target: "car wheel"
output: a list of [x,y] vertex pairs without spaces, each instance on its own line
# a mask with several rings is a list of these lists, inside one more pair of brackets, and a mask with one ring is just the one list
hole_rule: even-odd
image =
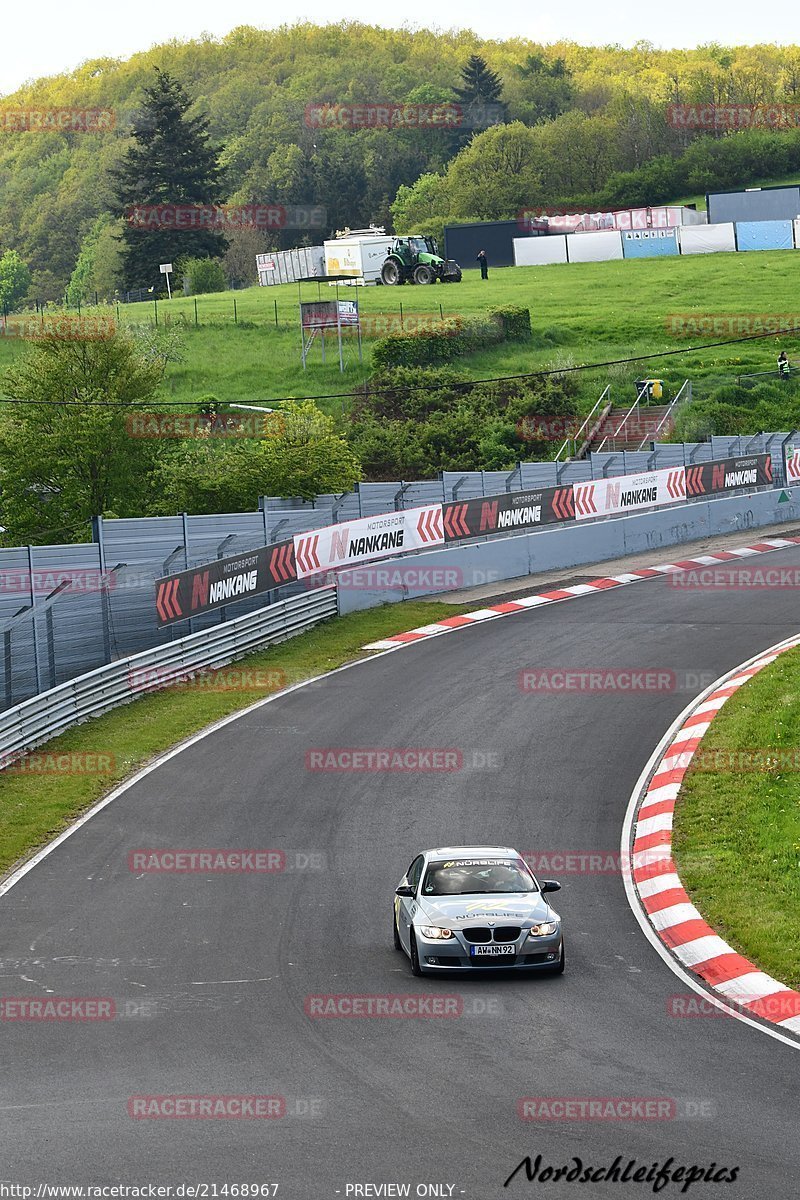
[[398,932],[396,920],[396,913],[393,913],[392,923],[393,927],[393,941],[395,950],[402,951],[403,947]]
[[415,935],[412,929],[410,936],[410,949],[411,971],[413,976],[418,977],[423,974],[420,964]]

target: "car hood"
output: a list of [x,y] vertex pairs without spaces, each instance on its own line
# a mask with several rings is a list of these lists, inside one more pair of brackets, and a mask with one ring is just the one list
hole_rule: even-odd
[[540,892],[503,894],[424,897],[419,899],[420,908],[431,924],[459,928],[492,922],[524,924],[548,919],[553,912]]

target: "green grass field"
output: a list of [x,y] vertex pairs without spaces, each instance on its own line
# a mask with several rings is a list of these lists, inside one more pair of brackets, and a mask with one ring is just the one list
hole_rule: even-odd
[[[760,341],[687,353],[688,347],[719,339],[678,338],[669,332],[669,318],[676,314],[791,314],[797,311],[797,282],[800,277],[800,253],[782,251],[537,267],[493,269],[486,284],[471,270],[459,286],[342,289],[342,296],[357,291],[362,316],[399,318],[401,303],[405,321],[419,315],[438,318],[440,303],[444,315],[474,315],[495,304],[522,304],[530,309],[534,334],[532,343],[497,346],[463,359],[460,365],[473,378],[513,374],[678,351],[670,356],[624,367],[604,367],[580,373],[581,400],[585,408],[609,381],[616,384],[619,404],[631,396],[631,382],[643,372],[664,379],[674,388],[690,375],[697,383],[721,381],[749,371],[771,370],[779,347],[800,357],[800,335],[772,337]],[[213,393],[222,401],[266,401],[283,397],[314,397],[351,390],[369,376],[373,339],[364,339],[364,365],[359,365],[353,342],[348,344],[346,370],[340,374],[332,340],[325,366],[316,347],[306,373],[301,368],[296,285],[197,297],[198,327],[194,323],[194,299],[179,298],[158,303],[159,322],[185,323],[184,361],[169,366],[162,390],[163,398],[192,406],[202,394]],[[154,323],[153,304],[120,306],[121,323]],[[20,350],[22,342],[0,337],[0,371]],[[347,402],[335,399],[323,401],[324,408],[337,413]],[[304,298],[316,299],[317,285],[304,285]],[[322,297],[333,295],[333,288],[321,286]],[[233,321],[234,297],[239,325]]]
[[800,987],[800,794],[800,650],[787,652],[745,685],[726,703],[704,738],[682,788],[675,812],[674,849],[679,872],[690,897],[711,926],[735,948],[769,974],[794,988]]

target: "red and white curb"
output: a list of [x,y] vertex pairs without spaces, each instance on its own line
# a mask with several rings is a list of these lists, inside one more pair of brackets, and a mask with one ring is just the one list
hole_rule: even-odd
[[695,559],[681,560],[608,577],[601,577],[588,583],[553,590],[489,606],[470,613],[454,616],[367,644],[361,649],[382,651],[411,644],[487,620],[504,616],[576,597],[638,582],[642,580],[696,569],[786,548],[800,543],[800,537],[766,539],[750,546],[700,556]]
[[636,790],[623,839],[623,860],[630,845],[630,861],[625,873],[627,890],[669,956],[705,988],[694,988],[710,998],[715,996],[732,1015],[748,1014],[785,1032],[800,1034],[800,994],[766,974],[727,944],[703,918],[685,890],[672,857],[672,831],[674,810],[684,776],[715,715],[741,686],[785,652],[800,645],[800,635],[781,643],[725,675],[686,709],[647,767],[644,785]]

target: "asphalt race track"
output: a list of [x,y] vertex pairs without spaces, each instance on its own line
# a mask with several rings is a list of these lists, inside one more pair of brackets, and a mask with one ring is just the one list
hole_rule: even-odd
[[[557,1167],[577,1156],[596,1168],[623,1159],[740,1169],[734,1184],[694,1183],[688,1196],[769,1200],[797,1195],[797,1066],[796,1050],[732,1018],[677,1019],[668,1009],[669,997],[687,991],[641,934],[617,872],[562,875],[563,891],[553,899],[567,927],[567,973],[555,979],[414,979],[390,940],[392,890],[418,850],[434,845],[489,843],[547,852],[618,852],[625,809],[638,776],[669,723],[713,678],[800,628],[795,590],[686,592],[657,579],[486,623],[380,657],[269,702],[187,748],[141,779],[53,851],[0,900],[0,992],[6,996],[115,997],[119,1017],[108,1021],[3,1021],[0,1084],[3,1179],[59,1184],[277,1183],[284,1200],[382,1194],[346,1189],[351,1184],[440,1184],[427,1194],[485,1200],[503,1196],[650,1196],[652,1184],[528,1183],[522,1170],[505,1190],[502,1183],[527,1153]],[[281,848],[291,869],[273,874],[141,874],[127,868],[130,851],[146,848]],[[307,749],[356,746],[461,748],[466,765],[456,772],[357,773],[307,771]],[[680,687],[643,694],[522,693],[518,671],[533,668],[656,668],[677,672]],[[127,1111],[130,1096],[178,1094],[283,1096],[286,1115],[272,1120],[134,1120]],[[446,1018],[311,1019],[303,1009],[307,996],[391,993],[461,997],[463,1015]],[[676,1101],[674,1120],[522,1121],[516,1107],[522,1097],[661,1097]],[[800,566],[800,548],[768,555],[769,566]],[[658,1193],[678,1197],[681,1183]]]

